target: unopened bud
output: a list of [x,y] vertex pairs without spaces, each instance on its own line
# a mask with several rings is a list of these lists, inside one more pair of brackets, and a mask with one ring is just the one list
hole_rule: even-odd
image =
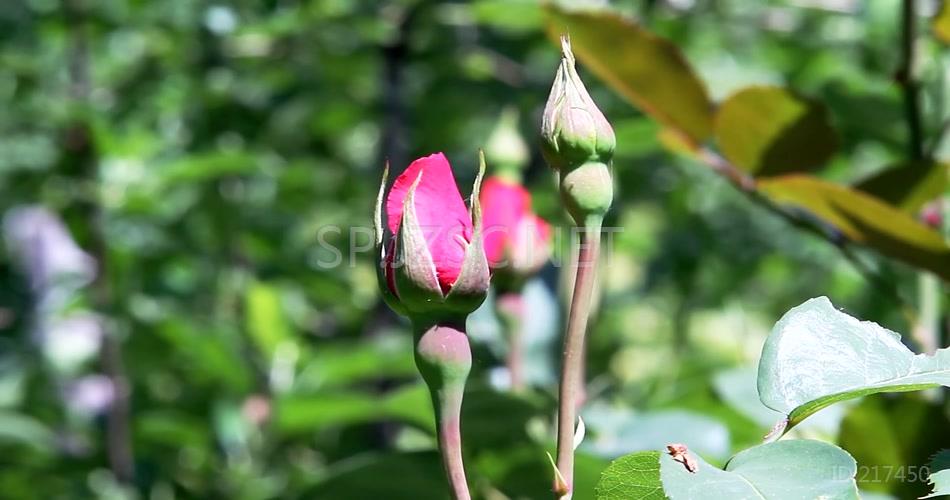
[[615,137],[612,127],[592,99],[576,71],[574,58],[568,37],[562,36],[562,58],[543,114],[541,134],[542,138],[542,150],[549,165],[556,170],[576,167],[590,161],[609,163],[612,158],[616,143]]
[[485,153],[487,161],[492,164],[497,171],[511,177],[515,180],[520,179],[520,171],[529,163],[529,150],[518,129],[518,111],[513,108],[506,108],[502,113],[486,144]]
[[[396,180],[387,197],[385,193],[385,174],[377,200],[375,218],[379,284],[385,300],[396,312],[409,316],[451,314],[468,315],[484,301],[489,285],[489,269],[482,241],[478,192],[484,167],[482,163],[472,198],[471,214],[459,194],[450,165],[441,153],[415,160]],[[388,220],[384,230],[382,215],[384,203]]]
[[599,225],[613,200],[613,184],[610,171],[616,140],[612,127],[593,101],[576,71],[574,58],[568,38],[564,35],[561,39],[563,55],[542,119],[542,150],[549,165],[559,172],[561,197],[565,207],[579,226]]

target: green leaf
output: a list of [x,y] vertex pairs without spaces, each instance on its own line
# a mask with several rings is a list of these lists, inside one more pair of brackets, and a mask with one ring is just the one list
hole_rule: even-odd
[[927,401],[922,394],[909,393],[898,397],[882,398],[866,398],[849,410],[842,424],[837,443],[849,452],[861,466],[861,472],[857,476],[858,485],[863,490],[884,492],[892,494],[899,498],[919,498],[930,491],[925,482],[928,470],[922,465],[933,456],[935,448],[950,446],[950,427],[946,423],[943,405]]
[[479,0],[469,5],[471,14],[478,23],[488,25],[503,31],[514,33],[530,32],[538,30],[544,24],[540,6],[537,1],[531,0]]
[[261,282],[254,282],[248,288],[245,298],[245,305],[247,313],[247,329],[258,350],[268,363],[272,360],[279,345],[284,342],[288,342],[292,337],[281,303],[279,289],[273,285]]
[[701,143],[712,134],[713,106],[702,83],[677,47],[669,41],[646,30],[634,22],[609,11],[585,12],[574,12],[548,5],[548,31],[555,40],[562,34],[569,33],[574,54],[583,64],[615,90],[655,119],[682,135],[694,144]]
[[932,456],[928,465],[933,473],[941,470],[950,469],[950,449],[944,449]]
[[[859,499],[854,477],[856,472],[856,463],[845,451],[831,444],[809,440],[784,440],[751,448],[733,456],[723,471],[696,457],[698,468],[694,473],[665,453],[660,457],[660,474],[664,490],[671,500],[742,500],[764,499],[785,500],[795,498],[818,498],[830,500]],[[629,496],[616,498],[638,498]]]
[[933,487],[933,492],[929,495],[921,498],[931,498],[950,495],[950,470],[942,470],[942,471],[931,473],[928,478],[929,482]]
[[928,480],[933,488],[932,494],[921,498],[932,498],[940,496],[950,496],[950,450],[945,449],[936,454],[931,460],[928,465],[930,472]]
[[603,473],[595,490],[596,500],[663,500],[667,498],[664,493],[660,478],[660,453],[656,451],[631,454],[620,458],[612,462]]
[[931,26],[936,38],[945,43],[950,45],[950,2],[943,1],[941,8],[932,20]]
[[253,154],[248,152],[212,151],[211,152],[197,153],[161,166],[157,170],[161,181],[167,188],[177,185],[203,182],[228,176],[243,175],[254,173],[260,168],[260,160]]
[[885,169],[857,183],[854,188],[872,195],[915,216],[925,204],[942,194],[950,182],[950,164],[932,161],[925,161],[900,165]]
[[383,335],[358,341],[347,341],[337,340],[333,342],[319,345],[296,379],[294,386],[295,392],[312,393],[332,387],[343,387],[356,383],[387,378],[413,378],[417,373],[412,354],[412,342],[410,333],[401,331],[391,335]]
[[758,184],[759,190],[777,203],[801,208],[819,218],[852,241],[869,246],[883,254],[901,260],[914,266],[932,271],[946,280],[950,280],[950,249],[939,234],[907,214],[873,197],[845,186],[830,183],[811,176],[794,174],[771,178],[761,179]]
[[208,431],[204,421],[185,412],[176,410],[152,410],[136,416],[135,427],[136,439],[149,444],[160,444],[179,449],[189,446],[198,446],[205,445],[209,440]]
[[827,298],[821,297],[810,300],[786,313],[774,327],[765,344],[759,366],[758,389],[760,398],[765,405],[786,415],[788,422],[786,431],[817,411],[836,402],[876,393],[911,391],[942,385],[950,386],[950,349],[939,350],[934,356],[916,355],[901,343],[899,335],[872,322],[863,322],[837,310]]
[[312,396],[286,396],[277,401],[274,425],[278,432],[285,435],[297,435],[315,432],[330,427],[341,427],[372,422],[387,421],[397,421],[412,425],[427,431],[434,432],[434,419],[429,393],[421,383],[404,387],[383,395],[364,393],[356,391],[323,392]]
[[351,393],[332,393],[322,394],[314,398],[304,398],[286,397],[277,401],[275,416],[275,426],[278,431],[284,434],[299,434],[318,431],[323,428],[331,426],[339,426],[372,421],[383,417],[378,410],[377,400],[373,396],[353,392]]
[[36,451],[47,454],[54,454],[56,450],[56,436],[53,431],[41,422],[30,416],[17,413],[5,411],[0,413],[0,444],[20,444],[28,446]]
[[[467,466],[487,481],[496,489],[511,499],[545,499],[551,496],[553,474],[547,452],[544,448],[534,443],[513,441],[507,446],[487,448],[471,454],[475,459],[468,462]],[[574,482],[574,498],[581,499],[595,498],[594,493],[595,487],[608,464],[606,460],[578,451],[575,455]],[[463,441],[468,448],[468,441],[463,437]]]
[[238,350],[237,338],[240,333],[227,329],[197,324],[176,319],[172,319],[159,327],[158,332],[172,347],[175,355],[180,356],[181,360],[176,360],[182,367],[192,384],[203,384],[211,386],[220,391],[226,389],[244,394],[252,384],[250,370]]
[[[404,423],[434,434],[434,418],[430,394],[423,383],[404,386],[383,394],[356,391],[331,390],[305,396],[288,395],[279,399],[276,404],[274,425],[277,431],[285,435],[307,434],[331,427],[341,427],[371,422],[392,421]],[[462,425],[463,440],[469,450],[487,449],[518,443],[531,442],[526,430],[529,421],[547,414],[552,409],[538,398],[527,395],[520,397],[498,392],[488,388],[475,386],[466,390],[462,412]],[[498,419],[501,414],[505,415],[505,419]]]
[[530,422],[534,419],[542,418],[554,409],[552,401],[537,394],[529,393],[517,396],[473,383],[467,387],[462,408],[462,435],[466,448],[470,450],[494,449],[518,443],[530,443],[531,439],[527,431]]
[[756,86],[744,88],[728,98],[719,108],[715,120],[714,129],[717,143],[725,156],[733,163],[742,169],[757,176],[771,176],[791,172],[809,171],[827,162],[833,155],[837,147],[837,135],[829,120],[827,109],[819,102],[800,96],[785,88],[770,86]]
[[437,452],[422,452],[360,455],[334,464],[327,478],[318,484],[310,494],[303,495],[303,498],[415,500],[444,500],[448,498],[446,485]]

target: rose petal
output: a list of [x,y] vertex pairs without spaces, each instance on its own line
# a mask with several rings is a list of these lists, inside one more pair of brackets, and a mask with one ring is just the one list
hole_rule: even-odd
[[417,218],[425,236],[429,250],[436,267],[437,276],[443,291],[447,292],[458,277],[468,244],[471,240],[473,228],[471,218],[459,191],[449,162],[441,152],[416,160],[396,179],[386,201],[387,225],[392,234],[397,234],[402,220],[403,202],[410,188],[421,172],[422,176],[415,192],[415,205]]
[[513,266],[520,271],[533,272],[543,266],[550,256],[550,249],[551,229],[548,223],[536,215],[532,213],[521,219],[515,232],[510,253]]
[[520,220],[529,214],[530,206],[530,195],[522,186],[498,177],[491,177],[485,181],[481,189],[480,201],[482,205],[484,244],[487,258],[493,266],[501,262],[505,257],[506,251],[511,245]]

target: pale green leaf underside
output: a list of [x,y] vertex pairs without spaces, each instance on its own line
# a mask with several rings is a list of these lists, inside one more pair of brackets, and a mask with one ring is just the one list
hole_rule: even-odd
[[932,498],[942,496],[950,496],[950,450],[942,450],[933,457],[928,465],[930,469],[930,474],[928,480],[933,487],[932,494],[921,498]]
[[932,356],[915,354],[902,344],[899,335],[872,322],[861,321],[837,310],[827,298],[821,297],[810,300],[788,312],[775,326],[764,346],[758,373],[758,389],[760,398],[765,405],[786,415],[789,429],[813,413],[836,402],[880,392],[900,392],[918,390],[940,385],[950,386],[950,350],[942,349]]
[[942,496],[950,496],[950,470],[942,470],[942,471],[931,473],[929,477],[929,481],[933,487],[933,492],[929,495],[921,498],[932,498]]
[[661,479],[665,493],[672,500],[785,500],[793,498],[820,498],[828,500],[855,500],[859,499],[854,477],[857,468],[854,459],[844,451],[834,445],[810,440],[787,440],[762,445],[743,451],[732,458],[723,471],[696,457],[699,464],[696,473],[688,472],[684,466],[665,454],[660,457]]

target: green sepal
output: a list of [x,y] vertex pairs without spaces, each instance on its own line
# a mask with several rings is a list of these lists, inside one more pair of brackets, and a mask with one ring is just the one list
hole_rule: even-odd
[[482,181],[486,169],[484,153],[480,151],[480,158],[479,171],[474,184],[470,201],[470,214],[472,218],[474,227],[472,240],[468,246],[462,265],[460,273],[445,299],[446,305],[454,311],[467,314],[478,308],[485,301],[490,280],[490,272],[483,244],[482,227],[482,216],[479,198]]
[[614,187],[609,165],[601,162],[587,162],[577,167],[570,169],[561,169],[559,177],[560,191],[563,204],[578,226],[585,226],[591,218],[602,220],[612,204]]
[[392,310],[401,315],[406,315],[407,311],[396,295],[395,296],[390,288],[385,275],[386,249],[384,242],[384,231],[382,223],[382,209],[389,172],[389,162],[387,161],[385,165],[384,170],[377,197],[374,214],[374,230],[375,242],[376,274],[378,285],[384,301]]
[[616,145],[616,138],[611,126],[589,94],[576,69],[576,64],[568,36],[561,36],[562,56],[542,118],[541,143],[543,156],[549,165],[556,170],[568,169],[590,161],[611,162]]

